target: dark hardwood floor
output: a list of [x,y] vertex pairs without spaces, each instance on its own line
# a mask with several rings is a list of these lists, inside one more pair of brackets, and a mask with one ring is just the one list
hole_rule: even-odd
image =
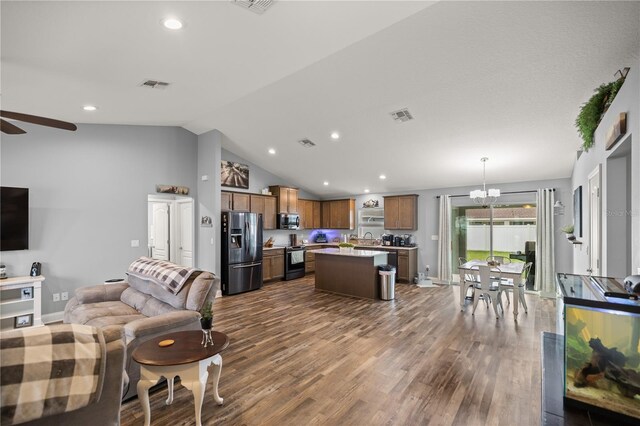
[[[492,310],[480,305],[474,318],[469,307],[461,313],[458,304],[458,287],[420,288],[406,284],[396,284],[396,300],[391,302],[363,300],[315,292],[312,275],[299,280],[269,284],[259,291],[217,299],[214,304],[214,329],[229,334],[230,346],[222,353],[223,363],[219,391],[225,402],[221,407],[213,401],[209,379],[202,415],[203,424],[238,425],[540,425],[540,332],[555,331],[554,301],[527,295],[528,315],[521,311],[519,323],[514,322],[509,307],[505,317],[496,321]],[[151,395],[152,425],[194,425],[193,397],[190,391],[177,384],[173,405],[165,406],[166,386]],[[122,425],[142,425],[144,417],[137,398],[122,405]]]

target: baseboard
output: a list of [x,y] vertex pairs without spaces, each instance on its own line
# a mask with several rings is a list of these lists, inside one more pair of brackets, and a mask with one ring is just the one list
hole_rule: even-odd
[[61,322],[63,321],[64,311],[58,311],[60,312],[56,312],[48,314],[43,314],[41,318],[44,324],[48,324],[52,323]]

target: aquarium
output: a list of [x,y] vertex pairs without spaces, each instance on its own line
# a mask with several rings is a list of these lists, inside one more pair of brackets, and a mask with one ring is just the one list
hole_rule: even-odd
[[559,274],[558,283],[563,296],[564,324],[564,400],[566,404],[601,412],[622,418],[640,420],[640,303],[635,295],[627,294],[619,279]]

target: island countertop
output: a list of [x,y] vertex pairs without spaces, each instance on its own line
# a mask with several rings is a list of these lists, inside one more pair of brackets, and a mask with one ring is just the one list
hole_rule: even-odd
[[310,253],[321,254],[337,255],[341,256],[358,257],[360,258],[365,257],[374,257],[378,255],[388,255],[388,252],[383,251],[367,250],[362,250],[342,251],[337,248],[325,248],[323,249],[309,250]]

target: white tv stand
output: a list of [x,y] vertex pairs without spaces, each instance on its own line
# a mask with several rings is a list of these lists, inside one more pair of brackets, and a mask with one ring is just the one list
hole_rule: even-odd
[[[41,309],[41,286],[46,277],[42,276],[22,276],[0,280],[0,331],[6,331],[16,328],[16,318],[21,317],[24,319],[28,316],[32,317],[30,326],[42,326]],[[31,291],[25,290],[23,289],[31,289]]]

